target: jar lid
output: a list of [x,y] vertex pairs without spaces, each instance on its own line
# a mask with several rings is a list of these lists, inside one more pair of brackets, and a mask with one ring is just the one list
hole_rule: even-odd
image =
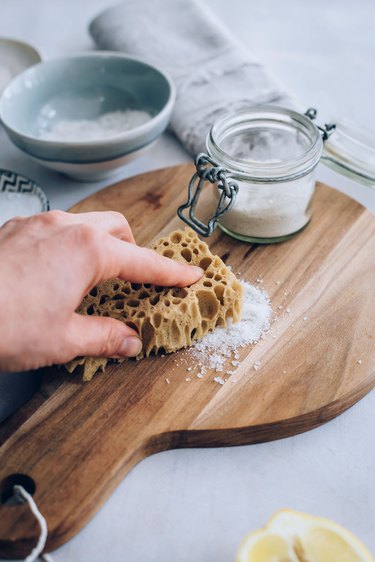
[[375,188],[375,132],[358,126],[348,119],[335,120],[335,129],[329,137],[324,143],[323,152],[321,157],[325,164],[333,169],[366,185]]
[[29,216],[49,210],[49,202],[42,188],[33,181],[24,176],[8,170],[0,169],[0,226],[16,216]]

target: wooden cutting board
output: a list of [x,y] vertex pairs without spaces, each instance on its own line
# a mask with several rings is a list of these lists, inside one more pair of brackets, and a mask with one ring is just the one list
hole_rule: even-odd
[[[257,345],[241,350],[241,365],[236,374],[237,384],[217,384],[212,373],[186,381],[186,365],[176,361],[178,354],[113,365],[88,384],[55,368],[46,372],[41,388],[29,402],[0,426],[0,485],[3,498],[9,494],[12,484],[22,482],[31,492],[35,483],[34,498],[48,522],[49,532],[46,551],[53,550],[77,533],[97,511],[132,467],[147,455],[170,448],[223,446],[255,443],[290,436],[313,428],[335,417],[363,397],[375,384],[375,221],[373,215],[348,197],[324,185],[318,185],[312,223],[296,238],[281,244],[264,246],[241,243],[217,231],[209,241],[211,248],[247,280],[255,284],[260,275],[278,316],[269,335]],[[125,214],[132,226],[138,243],[143,244],[181,224],[176,217],[177,206],[186,198],[186,188],[193,166],[186,165],[149,173],[121,182],[90,197],[74,207],[73,212],[115,209]],[[26,506],[0,505],[0,557],[24,557],[36,542],[40,530]],[[254,371],[255,362],[260,362],[261,368]]]

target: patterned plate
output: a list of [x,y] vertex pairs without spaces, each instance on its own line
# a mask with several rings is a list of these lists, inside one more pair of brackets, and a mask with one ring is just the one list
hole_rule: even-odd
[[26,177],[8,170],[0,169],[0,225],[15,216],[29,216],[41,212],[49,211],[49,202],[42,188],[33,181]]

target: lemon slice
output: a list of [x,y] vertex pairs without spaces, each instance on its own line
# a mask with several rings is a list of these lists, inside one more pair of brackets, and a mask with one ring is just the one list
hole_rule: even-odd
[[309,515],[291,510],[282,510],[274,515],[263,529],[249,534],[240,545],[237,557],[237,562],[375,562],[374,558],[363,544],[354,535],[344,528],[328,519]]

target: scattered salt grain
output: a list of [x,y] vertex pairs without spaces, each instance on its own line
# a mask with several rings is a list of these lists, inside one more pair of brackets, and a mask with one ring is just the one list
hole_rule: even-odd
[[291,311],[290,308],[287,308],[286,311],[288,313],[292,312]]
[[304,321],[307,321],[308,319],[307,315],[306,317],[305,315],[303,318]]
[[214,378],[214,381],[220,384],[220,385],[224,385],[225,381],[226,380],[224,380],[219,376],[218,376]]
[[192,367],[188,367],[186,370],[190,372],[192,369]]
[[362,364],[362,360],[360,358],[358,361],[357,359],[357,364]]
[[169,384],[170,384],[170,380],[167,378],[165,378],[166,383]]
[[280,304],[280,306],[279,304],[277,308],[280,310],[284,307]]
[[185,380],[187,381],[185,382],[190,382],[191,380],[190,376],[189,378],[188,376]]
[[276,281],[276,284],[279,285],[282,283],[280,281]]
[[282,373],[285,374],[288,372],[285,370],[283,370]]
[[257,371],[258,370],[259,370],[261,365],[260,362],[255,362],[253,365],[253,369]]
[[199,373],[198,372],[196,376],[198,376],[196,377],[200,379],[203,378],[204,375],[200,372]]

